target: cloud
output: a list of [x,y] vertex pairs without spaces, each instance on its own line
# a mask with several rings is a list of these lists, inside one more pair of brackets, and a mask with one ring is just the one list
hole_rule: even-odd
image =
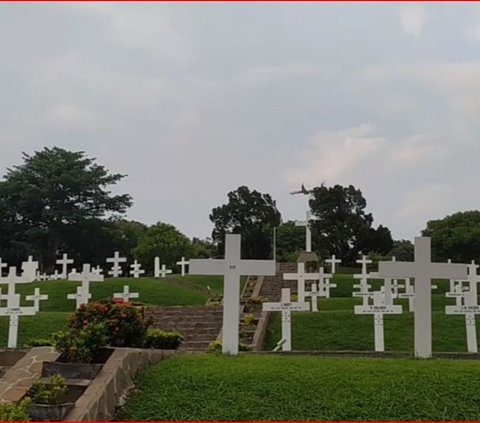
[[406,34],[416,37],[422,35],[426,22],[426,14],[425,9],[422,5],[416,4],[409,4],[402,7],[400,11],[400,21],[402,28]]

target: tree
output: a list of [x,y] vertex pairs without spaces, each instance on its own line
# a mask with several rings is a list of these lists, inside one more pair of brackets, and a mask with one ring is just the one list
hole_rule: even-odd
[[467,211],[453,214],[442,219],[428,221],[426,228],[422,232],[423,236],[431,237],[432,241],[432,254],[434,259],[440,261],[447,261],[450,257],[454,262],[469,263],[473,259],[478,260],[480,257],[480,211]]
[[217,247],[209,237],[204,240],[194,237],[192,240],[192,249],[191,258],[211,258],[216,255],[217,251]]
[[271,256],[272,252],[272,242],[273,228],[278,226],[281,221],[281,216],[274,201],[269,194],[263,194],[255,190],[251,191],[247,186],[241,186],[236,190],[228,193],[228,203],[219,207],[213,209],[210,218],[214,225],[212,237],[219,247],[219,254],[223,254],[224,250],[224,239],[226,233],[234,233],[242,235],[242,256],[245,258],[267,258]]
[[278,228],[276,234],[276,239],[277,261],[282,262],[291,262],[296,261],[301,252],[304,251],[305,245],[305,228],[303,227],[296,226],[294,221],[288,221],[281,224]]
[[345,187],[338,185],[329,188],[322,185],[313,189],[311,198],[309,202],[312,214],[315,219],[311,221],[312,235],[313,241],[317,251],[323,256],[334,254],[342,259],[345,264],[353,264],[358,257],[359,252],[365,253],[374,252],[379,254],[388,253],[392,247],[392,242],[390,232],[387,228],[380,226],[376,229],[372,228],[373,218],[371,214],[365,212],[366,201],[361,192],[352,185]]
[[[70,152],[55,146],[54,148],[45,148],[31,156],[23,152],[23,164],[8,169],[3,181],[0,182],[0,212],[3,222],[10,230],[10,235],[25,251],[36,254],[47,268],[52,268],[57,252],[69,249],[69,238],[76,229],[96,220],[104,218],[106,214],[117,215],[123,214],[132,202],[128,194],[112,195],[108,187],[115,184],[126,175],[112,174],[103,166],[96,164],[94,159],[86,157],[84,152]],[[90,236],[95,237],[94,231]]]
[[395,257],[397,261],[414,261],[414,245],[410,240],[397,240],[393,241],[393,247],[391,251],[390,255]]
[[157,224],[150,226],[140,240],[137,246],[133,249],[133,253],[136,259],[140,261],[147,270],[153,269],[154,258],[159,255],[161,262],[169,267],[176,266],[176,262],[183,256],[189,257],[193,249],[189,239],[172,225],[159,222]]

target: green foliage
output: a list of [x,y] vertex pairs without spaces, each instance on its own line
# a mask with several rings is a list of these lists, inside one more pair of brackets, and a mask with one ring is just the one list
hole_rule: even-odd
[[[222,351],[222,342],[218,341],[214,341],[209,344],[207,352],[210,353],[221,353]],[[239,351],[251,351],[251,346],[240,342],[239,345]]]
[[301,253],[305,248],[305,227],[296,226],[294,221],[288,221],[283,223],[277,228],[276,237],[277,261],[280,262],[296,262],[296,261]]
[[104,323],[92,322],[80,328],[71,328],[66,332],[59,332],[53,335],[53,341],[55,349],[61,354],[60,359],[67,362],[80,363],[90,363],[98,357],[101,351],[107,344],[106,329]]
[[432,254],[434,259],[440,261],[445,261],[450,257],[453,262],[464,263],[468,263],[473,259],[478,260],[480,257],[480,211],[469,211],[452,214],[442,219],[429,221],[425,230],[422,231],[422,235],[431,237],[432,241]]
[[248,298],[247,302],[253,304],[261,304],[264,302],[268,301],[268,299],[266,297],[262,296],[258,295],[260,296],[253,296],[249,298]]
[[253,313],[249,313],[245,315],[242,322],[240,323],[244,326],[249,326],[254,323],[255,319],[255,317]]
[[432,360],[316,357],[312,356],[244,355],[234,357],[212,354],[175,356],[141,372],[137,380],[135,392],[125,405],[121,414],[114,417],[116,421],[358,421],[478,421],[480,417],[480,405],[478,388],[479,360],[460,360],[436,359]]
[[55,345],[53,339],[49,338],[36,338],[38,339],[29,340],[23,345],[27,348],[39,347],[44,346],[51,346]]
[[[70,240],[75,230],[81,231],[83,223],[103,218],[108,213],[122,214],[131,204],[131,198],[128,194],[112,196],[108,188],[122,179],[124,175],[112,174],[103,166],[96,164],[94,160],[86,157],[84,152],[70,152],[55,146],[54,148],[45,148],[31,156],[24,153],[23,164],[8,169],[4,181],[0,181],[0,220],[8,235],[8,239],[3,239],[4,243],[3,248],[20,251],[24,254],[32,251],[47,268],[52,268],[57,250],[69,250]],[[8,257],[14,260],[19,257]]]
[[60,404],[65,403],[67,391],[68,388],[63,377],[57,374],[52,376],[46,381],[35,381],[27,394],[31,399],[33,404],[57,405]]
[[162,263],[170,267],[175,266],[178,259],[183,256],[189,257],[192,250],[192,246],[190,240],[172,225],[160,222],[155,225],[150,226],[140,240],[138,244],[133,250],[134,257],[139,260],[145,268],[149,269],[153,267],[154,258],[157,256],[161,257]]
[[176,332],[169,332],[163,331],[159,329],[152,329],[148,329],[145,337],[144,346],[145,348],[166,349],[177,349],[180,345],[184,338],[180,333]]
[[217,252],[217,247],[212,240],[208,238],[204,240],[194,237],[192,240],[192,250],[191,257],[196,258],[207,258],[214,257]]
[[214,225],[212,237],[217,243],[219,247],[219,254],[223,254],[224,250],[224,239],[226,233],[234,233],[242,235],[242,256],[245,258],[269,258],[272,254],[272,246],[273,228],[278,226],[281,221],[281,217],[280,212],[276,209],[276,204],[269,194],[263,194],[255,190],[251,191],[246,186],[242,186],[233,191],[228,193],[228,203],[222,206],[213,209],[210,218]]
[[17,404],[15,403],[4,403],[0,404],[0,422],[26,422],[30,421],[29,411],[29,407],[31,403],[31,398],[25,398]]
[[112,346],[121,347],[142,347],[149,323],[145,318],[144,308],[135,306],[129,303],[115,303],[109,300],[82,304],[71,317],[70,322],[70,327],[75,330],[87,329],[93,324],[101,324],[105,326],[105,333],[108,344]]
[[390,256],[394,256],[397,261],[414,261],[414,245],[411,241],[407,240],[394,240],[393,243],[393,247],[390,253]]
[[323,186],[312,189],[312,197],[309,202],[312,213],[316,219],[311,221],[312,233],[315,249],[323,256],[334,254],[343,260],[343,264],[354,263],[358,256],[359,250],[365,253],[372,252],[383,254],[389,253],[392,248],[392,238],[389,230],[381,225],[376,229],[372,228],[373,219],[372,215],[365,212],[366,201],[361,192],[352,185],[345,187],[337,185],[330,188]]

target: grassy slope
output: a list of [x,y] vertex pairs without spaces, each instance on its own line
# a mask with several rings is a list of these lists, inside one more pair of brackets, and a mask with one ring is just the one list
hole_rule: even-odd
[[402,421],[421,420],[440,421],[444,420],[473,421],[480,419],[480,363],[476,361],[393,359],[298,357],[245,355],[238,357],[226,357],[215,355],[173,357],[141,373],[137,381],[137,390],[116,418],[121,420],[140,421],[150,420],[189,421],[259,421],[263,420],[304,421],[320,420],[325,421],[384,421],[393,420]]
[[[128,278],[108,279],[104,282],[95,282],[91,284],[92,299],[111,297],[116,292],[121,292],[125,284],[130,285],[130,292],[140,292],[139,300],[149,305],[204,305],[208,297],[204,290],[206,286],[210,286],[213,292],[221,292],[223,281],[221,276],[196,276],[188,275],[183,278],[177,274],[172,277],[162,280],[151,278],[142,278],[136,279]],[[25,342],[32,339],[49,337],[51,334],[67,327],[67,317],[75,310],[75,301],[66,299],[67,294],[74,293],[79,283],[60,280],[17,285],[17,293],[21,293],[23,306],[33,304],[25,300],[25,295],[33,294],[35,287],[40,287],[41,294],[48,294],[50,299],[41,302],[40,306],[42,311],[35,316],[20,317],[18,347],[22,346]],[[0,346],[7,346],[9,318],[0,318]],[[3,291],[6,292],[6,286],[2,286]]]
[[[357,315],[353,313],[354,305],[361,304],[361,299],[351,297],[353,281],[351,276],[339,275],[334,278],[339,287],[332,289],[332,295],[339,298],[323,299],[319,300],[319,313],[292,313],[292,346],[294,350],[374,350],[374,340],[373,315]],[[435,281],[439,288],[433,291],[432,297],[433,323],[433,351],[466,351],[466,341],[464,316],[457,316],[445,315],[443,307],[447,304],[454,304],[455,300],[446,298],[444,293],[448,290],[448,281]],[[395,300],[395,304],[402,304],[404,308],[404,314],[385,316],[385,349],[393,351],[413,351],[413,313],[409,313],[407,300]],[[274,348],[277,342],[281,337],[281,321],[279,313],[272,313],[264,349],[269,350]],[[378,290],[379,282],[373,281],[373,288]]]

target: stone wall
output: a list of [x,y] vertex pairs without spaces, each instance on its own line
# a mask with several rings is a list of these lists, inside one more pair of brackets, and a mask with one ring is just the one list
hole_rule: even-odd
[[112,419],[116,408],[121,402],[133,385],[134,380],[138,372],[150,365],[157,363],[177,352],[173,350],[155,350],[128,348],[116,348],[97,376],[90,384],[81,397],[76,401],[75,406],[67,416],[65,421],[108,421]]

